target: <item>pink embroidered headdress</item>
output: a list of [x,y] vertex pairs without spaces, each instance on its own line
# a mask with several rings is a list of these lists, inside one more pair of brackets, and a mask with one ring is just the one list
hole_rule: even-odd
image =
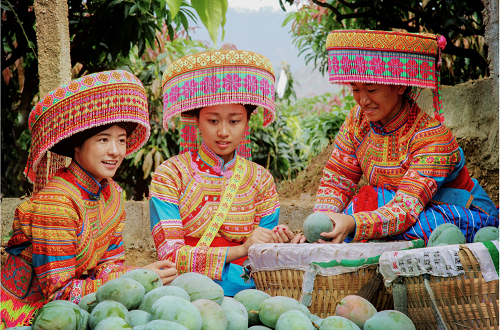
[[[264,109],[264,126],[268,126],[275,119],[274,90],[275,77],[272,65],[267,58],[254,52],[238,50],[219,50],[199,53],[183,57],[171,63],[164,73],[162,78],[164,111],[163,122],[164,129],[168,129],[168,121],[171,117],[188,111],[219,104],[246,104],[260,106]],[[183,113],[182,118],[180,153],[197,148],[198,129],[194,118]],[[249,145],[248,130],[237,151],[240,156],[250,159],[251,155]]]
[[347,84],[351,82],[413,86],[420,88],[431,88],[433,93],[433,103],[435,111],[435,118],[442,122],[444,121],[440,89],[441,85],[440,81],[441,51],[447,46],[445,37],[427,33],[416,33],[357,30],[336,30],[329,33],[326,44],[328,52],[329,82],[334,83]]
[[127,138],[127,155],[136,151],[148,140],[150,133],[148,105],[146,93],[142,84],[139,79],[129,72],[117,70],[91,74],[80,78],[58,88],[44,96],[36,105],[31,112],[29,118],[29,126],[32,141],[30,154],[24,172],[30,182],[34,184],[34,192],[42,189],[58,170],[65,166],[65,157],[52,152],[48,158],[47,151],[63,140],[87,129],[103,125],[120,122],[126,122],[138,124]]

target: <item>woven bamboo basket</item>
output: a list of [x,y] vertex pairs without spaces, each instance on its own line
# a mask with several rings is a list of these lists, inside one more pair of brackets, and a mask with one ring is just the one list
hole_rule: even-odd
[[[334,315],[335,309],[337,305],[345,296],[356,294],[372,277],[376,276],[377,269],[377,265],[371,266],[348,273],[331,276],[326,276],[316,275],[312,297],[312,303],[309,307],[310,312],[322,318]],[[287,270],[263,271],[251,273],[257,289],[265,292],[272,296],[284,296],[299,300],[302,293],[302,286],[304,271],[298,270]],[[370,301],[378,311],[389,309],[393,309],[393,303],[392,296],[381,281],[376,281],[377,285],[376,293]]]
[[[486,282],[482,275],[478,261],[466,245],[460,245],[459,256],[465,274],[453,277],[444,277],[430,276],[429,281],[440,313],[448,329],[499,329],[499,280]],[[424,286],[424,276],[404,277],[402,281],[407,291],[407,307],[408,315],[418,329],[427,329],[431,330],[438,329],[438,322],[432,310],[431,300]]]

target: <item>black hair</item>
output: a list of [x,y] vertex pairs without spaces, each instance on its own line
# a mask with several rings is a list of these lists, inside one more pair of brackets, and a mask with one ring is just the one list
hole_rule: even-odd
[[137,126],[137,123],[127,122],[117,122],[98,126],[87,129],[62,140],[52,147],[50,151],[61,155],[73,158],[74,156],[74,149],[77,147],[81,147],[85,141],[101,132],[110,128],[115,125],[116,125],[126,130],[127,136],[128,137],[130,136]]

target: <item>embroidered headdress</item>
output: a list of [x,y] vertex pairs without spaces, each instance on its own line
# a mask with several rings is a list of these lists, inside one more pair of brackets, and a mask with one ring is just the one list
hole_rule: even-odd
[[[254,52],[238,50],[219,50],[199,53],[183,57],[171,63],[163,74],[162,84],[163,88],[163,106],[164,110],[163,123],[164,128],[168,130],[168,120],[175,115],[209,106],[221,104],[238,104],[260,106],[264,109],[264,127],[273,122],[275,116],[274,95],[274,83],[275,79],[272,65],[267,58]],[[194,118],[183,113],[182,118],[180,153],[197,148],[197,140],[198,132]],[[238,149],[238,154],[246,158],[250,158],[248,129]]]
[[47,152],[60,142],[82,131],[96,127],[113,123],[123,122],[137,124],[131,133],[127,137],[127,155],[136,151],[148,140],[150,133],[148,105],[147,97],[143,86],[139,79],[129,72],[116,70],[91,74],[78,79],[58,88],[44,96],[36,105],[31,112],[29,118],[29,126],[32,141],[30,154],[24,172],[30,182],[34,184],[34,192],[40,191],[59,169],[65,166],[66,158],[51,151],[49,158]]
[[441,123],[444,119],[441,100],[440,85],[441,52],[446,45],[445,37],[427,33],[416,33],[357,30],[336,30],[329,33],[326,44],[328,52],[329,82],[345,84],[352,82],[412,86],[420,88],[431,88],[433,93],[433,101],[435,112],[435,116]]

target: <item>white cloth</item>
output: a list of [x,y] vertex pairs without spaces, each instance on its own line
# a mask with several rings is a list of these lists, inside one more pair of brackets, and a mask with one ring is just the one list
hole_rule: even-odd
[[[442,277],[451,277],[464,274],[463,266],[460,261],[459,254],[460,245],[446,245],[448,246],[431,247],[387,253],[383,253],[379,260],[379,269],[384,278],[386,286],[390,286],[393,281],[399,276],[414,277],[426,274]],[[484,277],[487,282],[498,278],[494,265],[489,253],[482,243],[471,243],[466,246],[472,251],[479,263]],[[498,241],[495,241],[497,248],[498,250]]]

